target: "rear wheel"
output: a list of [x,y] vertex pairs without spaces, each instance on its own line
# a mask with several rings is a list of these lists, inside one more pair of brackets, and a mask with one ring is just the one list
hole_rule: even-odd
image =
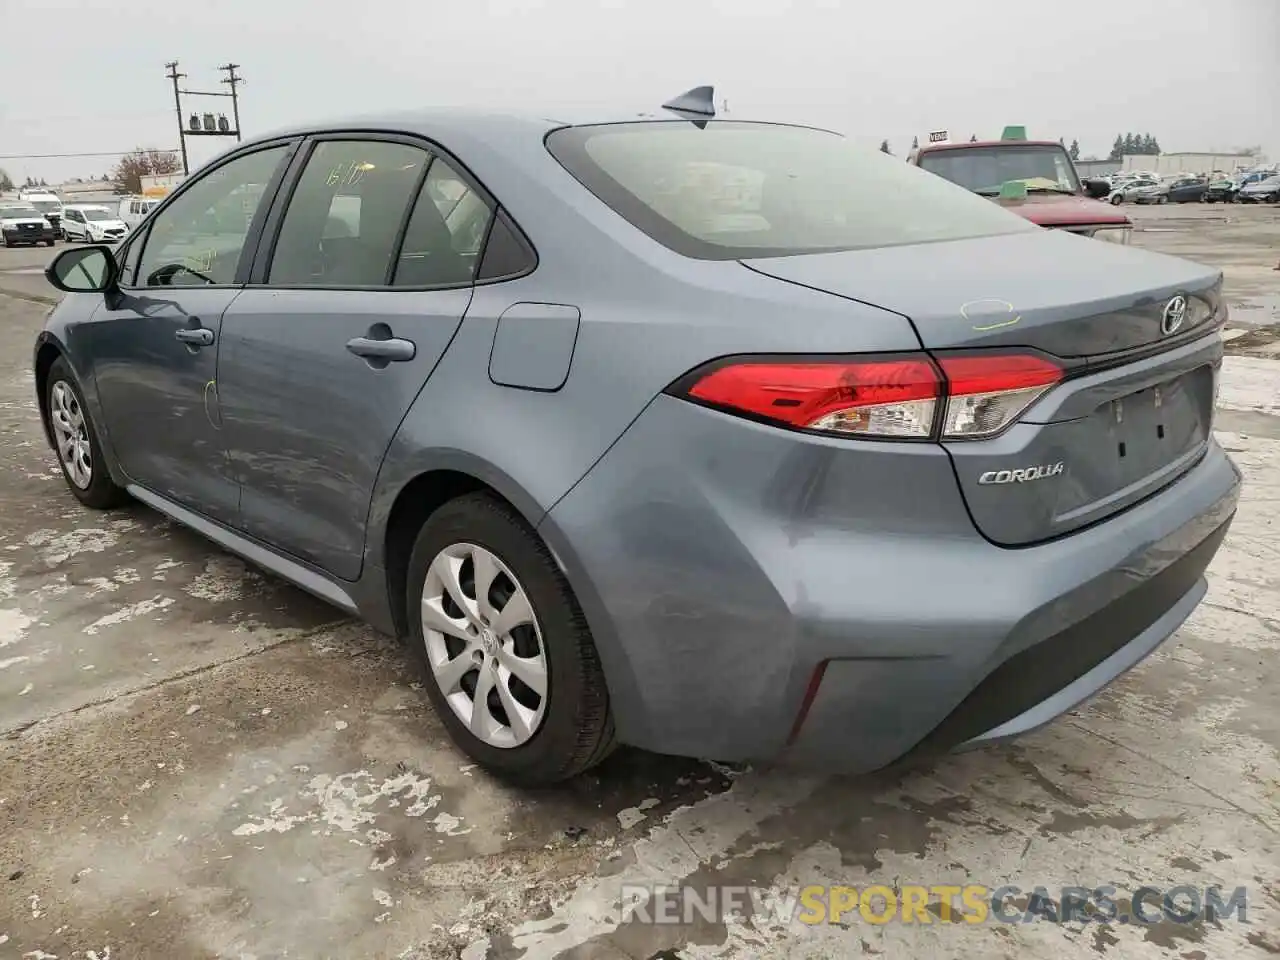
[[425,684],[435,709],[457,746],[496,775],[524,785],[548,784],[568,779],[599,762],[612,750],[614,739],[607,687],[591,635],[571,589],[545,545],[509,506],[488,494],[471,494],[447,503],[428,518],[416,540],[408,570],[407,610],[412,645],[425,670]]
[[129,501],[127,493],[112,480],[103,460],[100,443],[79,387],[65,359],[59,357],[50,368],[46,390],[48,422],[62,472],[71,491],[82,504],[97,509],[107,509]]
[[1123,197],[1117,193],[1112,196],[1110,201],[1112,205],[1120,205],[1123,201]]

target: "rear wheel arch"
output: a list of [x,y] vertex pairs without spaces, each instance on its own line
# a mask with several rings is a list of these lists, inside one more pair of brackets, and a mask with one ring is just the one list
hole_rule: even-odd
[[524,519],[531,529],[536,529],[538,517],[531,517],[497,487],[470,472],[452,468],[439,468],[421,472],[402,485],[389,509],[382,539],[382,564],[385,574],[391,611],[396,635],[407,636],[406,599],[408,594],[407,573],[415,541],[422,527],[432,514],[449,502],[469,494],[482,493],[490,495],[508,506]]

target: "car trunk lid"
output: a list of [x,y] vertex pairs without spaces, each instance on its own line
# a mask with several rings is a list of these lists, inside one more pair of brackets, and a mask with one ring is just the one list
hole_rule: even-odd
[[748,267],[771,276],[899,312],[911,320],[923,347],[938,357],[953,351],[997,349],[1048,353],[1062,362],[1067,378],[1032,405],[1015,425],[992,439],[946,442],[975,525],[993,542],[1014,547],[1053,538],[1111,516],[1171,483],[1197,461],[1209,440],[1222,344],[1209,336],[1220,301],[1220,273],[1198,264],[1049,230],[1041,232],[937,244],[745,261]]

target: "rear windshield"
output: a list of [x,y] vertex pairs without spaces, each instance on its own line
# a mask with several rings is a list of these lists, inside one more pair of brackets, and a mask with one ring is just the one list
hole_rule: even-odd
[[549,152],[595,195],[651,237],[686,256],[707,259],[780,256],[953,240],[1037,230],[1036,226],[993,203],[877,150],[857,148],[839,134],[809,128],[713,120],[702,129],[685,120],[565,127],[547,137]]

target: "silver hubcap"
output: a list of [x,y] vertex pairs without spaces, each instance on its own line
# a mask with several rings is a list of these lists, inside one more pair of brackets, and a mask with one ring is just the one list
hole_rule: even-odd
[[84,413],[71,386],[63,381],[57,381],[51,391],[51,422],[60,459],[68,477],[77,488],[87,489],[92,480],[92,454]]
[[510,569],[492,552],[475,544],[455,543],[440,551],[428,568],[421,605],[421,615],[428,661],[436,680],[454,713],[478,739],[491,746],[510,749],[532,738],[543,720],[547,699],[548,669],[541,631],[528,596]]

